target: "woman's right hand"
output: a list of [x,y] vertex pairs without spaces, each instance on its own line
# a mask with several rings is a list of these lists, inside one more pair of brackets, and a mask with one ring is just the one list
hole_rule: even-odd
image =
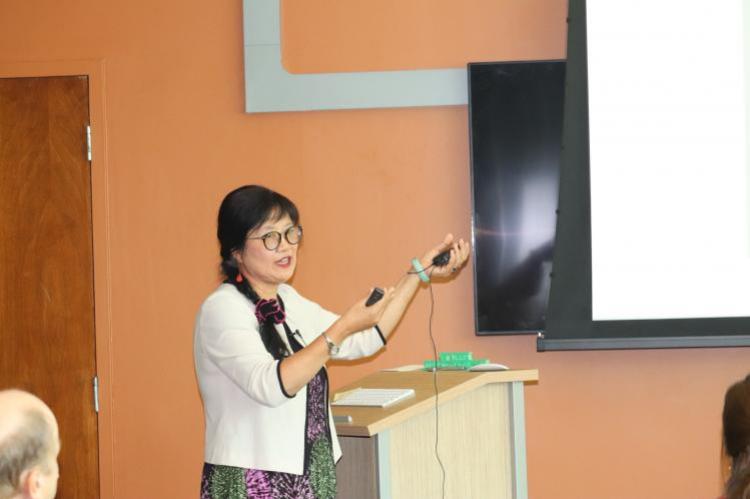
[[372,290],[362,299],[358,301],[347,310],[340,319],[341,323],[348,335],[357,332],[368,329],[374,326],[378,323],[394,294],[394,287],[384,289],[384,297],[371,306],[366,306],[365,304]]

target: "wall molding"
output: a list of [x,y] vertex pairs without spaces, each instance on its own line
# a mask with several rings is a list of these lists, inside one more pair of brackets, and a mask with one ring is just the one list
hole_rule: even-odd
[[245,111],[251,113],[346,109],[415,107],[432,106],[467,105],[467,78],[466,69],[446,69],[302,74],[291,74],[283,67],[281,53],[280,0],[243,0],[243,15],[245,78]]

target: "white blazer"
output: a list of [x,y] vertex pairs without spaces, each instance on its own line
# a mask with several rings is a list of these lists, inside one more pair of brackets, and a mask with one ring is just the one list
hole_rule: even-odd
[[[222,284],[201,305],[196,321],[194,335],[194,355],[196,372],[205,412],[205,461],[214,464],[298,474],[303,474],[306,413],[306,388],[291,397],[286,395],[281,384],[279,368],[281,361],[275,360],[266,350],[260,337],[254,305],[231,284]],[[338,316],[303,297],[289,285],[280,285],[278,294],[284,302],[287,325],[301,336],[303,345],[309,344],[337,320]],[[381,349],[385,341],[377,327],[348,336],[342,343],[337,359],[354,359],[371,355]],[[329,423],[335,462],[341,457],[341,451],[329,406]],[[282,325],[277,325],[277,331],[286,342],[286,335]]]

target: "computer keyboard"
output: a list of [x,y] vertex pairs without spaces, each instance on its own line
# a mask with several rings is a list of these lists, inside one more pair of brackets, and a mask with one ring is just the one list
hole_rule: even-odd
[[333,402],[332,405],[337,406],[361,406],[388,407],[415,395],[414,389],[409,388],[403,389],[358,388]]

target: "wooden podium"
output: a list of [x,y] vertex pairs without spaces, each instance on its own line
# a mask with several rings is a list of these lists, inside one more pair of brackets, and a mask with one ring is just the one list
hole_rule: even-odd
[[[527,498],[523,383],[539,380],[537,369],[487,372],[439,371],[437,377],[438,450],[446,471],[445,498],[450,499]],[[333,415],[351,415],[352,423],[337,423],[336,427],[344,455],[337,465],[338,499],[439,499],[442,495],[442,473],[435,455],[436,433],[435,387],[433,373],[422,371],[407,372],[377,372],[343,388],[339,392],[358,388],[413,388],[416,396],[386,408],[333,406]]]

